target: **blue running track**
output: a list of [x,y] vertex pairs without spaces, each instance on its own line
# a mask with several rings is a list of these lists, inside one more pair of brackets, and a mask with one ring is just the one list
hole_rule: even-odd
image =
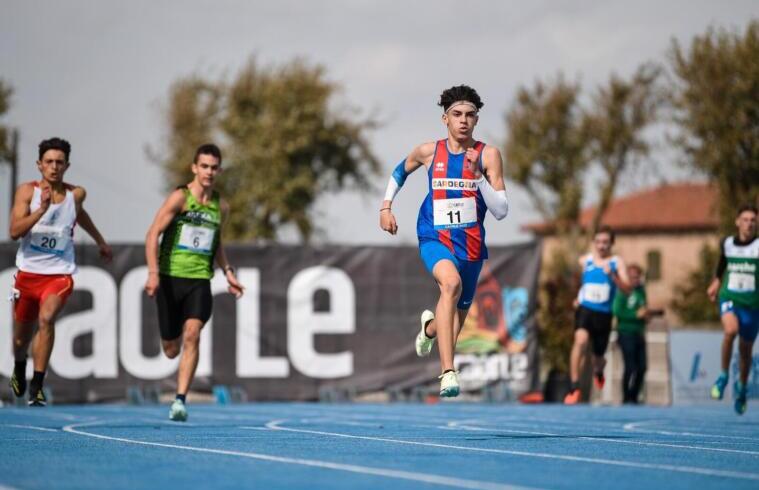
[[732,490],[759,488],[759,405],[739,418],[725,404],[694,408],[607,407],[544,405],[535,406],[450,403],[431,405],[397,404],[385,405],[268,403],[224,406],[190,405],[188,423],[174,423],[167,420],[168,407],[139,407],[103,405],[0,409],[0,488],[73,488],[132,488],[389,489],[465,488],[476,489],[544,488],[682,489],[728,488]]

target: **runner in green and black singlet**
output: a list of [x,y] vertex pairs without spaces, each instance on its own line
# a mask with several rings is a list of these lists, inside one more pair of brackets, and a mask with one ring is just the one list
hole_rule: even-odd
[[[217,145],[207,144],[198,148],[191,168],[195,177],[192,182],[175,190],[158,211],[146,239],[146,259],[148,267],[148,279],[144,288],[149,295],[157,298],[163,352],[171,359],[182,353],[179,366],[176,399],[170,409],[170,420],[183,421],[187,420],[186,397],[199,360],[200,331],[211,316],[213,303],[210,284],[214,259],[225,273],[230,292],[239,298],[243,290],[227,260],[221,241],[222,226],[229,207],[213,189],[215,179],[221,171],[221,153]],[[159,237],[163,233],[159,253]]]
[[213,275],[213,260],[219,244],[219,234],[221,223],[221,213],[219,193],[214,191],[210,203],[204,204],[198,201],[186,185],[180,188],[185,198],[184,211],[174,217],[162,236],[159,259],[159,270],[160,274],[176,277],[195,279],[210,279]]

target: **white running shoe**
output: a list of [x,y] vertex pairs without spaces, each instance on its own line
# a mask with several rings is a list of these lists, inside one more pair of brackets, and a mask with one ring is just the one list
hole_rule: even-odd
[[170,408],[169,418],[173,421],[185,422],[188,416],[186,408],[184,403],[180,399],[175,399]]
[[440,392],[440,397],[455,397],[459,395],[460,390],[459,385],[458,376],[456,371],[448,371],[439,376],[440,381],[441,379]]
[[435,318],[434,313],[429,310],[425,310],[421,315],[421,329],[416,337],[415,342],[416,354],[420,357],[424,357],[429,355],[436,339],[427,337],[425,330],[427,324]]

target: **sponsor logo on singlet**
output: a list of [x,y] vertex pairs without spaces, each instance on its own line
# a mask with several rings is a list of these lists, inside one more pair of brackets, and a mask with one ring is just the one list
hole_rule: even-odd
[[215,221],[214,216],[208,213],[201,211],[188,211],[184,214],[186,218],[195,222],[205,222],[214,223]]
[[729,262],[727,266],[729,272],[740,272],[755,273],[756,267],[754,264],[742,262]]
[[475,181],[470,179],[458,179],[438,178],[434,178],[432,181],[432,190],[466,190],[473,191],[477,189],[477,185]]

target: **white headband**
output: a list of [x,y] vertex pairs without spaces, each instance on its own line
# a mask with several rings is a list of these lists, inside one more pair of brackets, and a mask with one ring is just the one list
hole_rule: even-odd
[[447,113],[455,107],[459,105],[466,105],[471,107],[475,112],[479,112],[475,104],[469,101],[465,100],[460,100],[451,104],[447,110],[444,112]]

